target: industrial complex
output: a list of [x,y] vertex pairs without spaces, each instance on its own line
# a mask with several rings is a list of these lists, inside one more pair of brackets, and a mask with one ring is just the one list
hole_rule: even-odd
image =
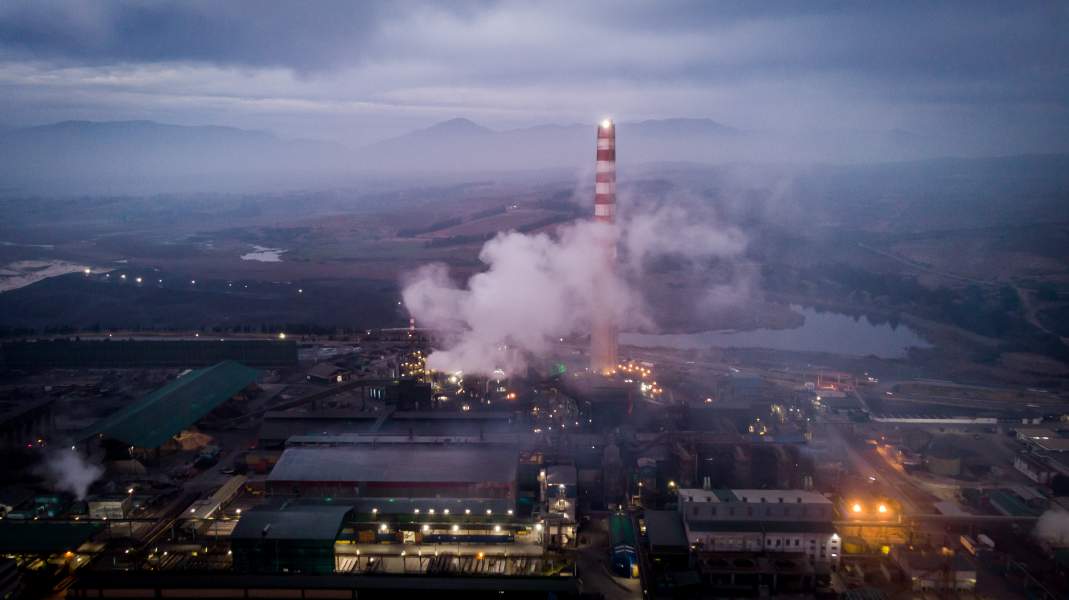
[[[139,598],[368,598],[416,596],[569,598],[798,597],[878,598],[1023,593],[1032,598],[1064,598],[1069,589],[1069,425],[1069,403],[1054,395],[1029,392],[1025,403],[994,401],[1007,391],[866,371],[861,361],[842,365],[763,354],[636,348],[618,344],[616,315],[609,309],[594,314],[588,335],[566,337],[522,374],[445,372],[427,368],[427,358],[441,333],[411,327],[318,337],[268,334],[226,340],[126,337],[13,341],[0,346],[0,436],[6,465],[0,489],[0,597]],[[607,120],[597,128],[593,219],[611,229],[616,215],[616,124]],[[610,274],[617,261],[613,242],[595,260]]]

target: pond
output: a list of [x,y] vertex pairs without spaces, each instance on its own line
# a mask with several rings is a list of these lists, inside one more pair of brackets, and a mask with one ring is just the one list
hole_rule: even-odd
[[254,245],[254,252],[247,253],[241,256],[242,260],[256,261],[261,262],[281,262],[281,255],[287,250],[283,249],[277,249]]
[[803,326],[791,329],[760,329],[745,331],[710,331],[687,334],[651,334],[625,333],[620,336],[621,344],[644,347],[665,347],[681,349],[696,349],[712,347],[762,348],[787,351],[819,352],[861,356],[874,355],[880,358],[900,358],[906,356],[910,347],[929,348],[931,344],[906,325],[871,321],[865,316],[854,316],[795,305],[791,305],[792,310],[803,315],[805,319]]

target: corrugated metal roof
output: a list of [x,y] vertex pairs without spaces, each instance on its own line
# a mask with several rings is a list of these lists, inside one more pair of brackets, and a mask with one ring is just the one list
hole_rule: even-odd
[[655,549],[660,549],[676,547],[686,549],[688,546],[688,542],[680,514],[676,511],[667,510],[663,511],[647,510],[645,514],[646,530],[650,545]]
[[210,367],[196,370],[178,378],[134,403],[98,422],[77,437],[84,439],[100,434],[137,447],[152,448],[161,446],[177,433],[191,426],[221,404],[254,382],[259,375],[259,371],[233,361],[225,361]]
[[102,525],[94,523],[70,523],[16,522],[8,520],[0,526],[0,553],[9,553],[56,554],[75,550],[103,529]]
[[345,505],[284,505],[280,507],[256,507],[243,514],[231,535],[232,539],[269,540],[335,540],[353,507]]
[[470,483],[515,481],[518,465],[518,451],[510,447],[491,449],[485,447],[469,448],[392,445],[388,447],[343,447],[313,448],[299,447],[286,449],[268,477],[270,482],[308,482],[312,481],[343,482],[450,482]]
[[688,530],[704,532],[764,532],[787,533],[835,533],[835,526],[829,521],[775,521],[753,520],[726,520],[720,521],[700,520],[698,521],[688,521],[686,525]]

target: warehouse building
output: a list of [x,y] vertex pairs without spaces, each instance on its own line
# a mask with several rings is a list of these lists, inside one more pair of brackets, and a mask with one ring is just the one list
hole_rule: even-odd
[[54,398],[48,398],[32,401],[19,397],[13,397],[11,401],[0,401],[0,450],[11,450],[17,448],[23,448],[37,444],[41,440],[46,440],[50,439],[55,429],[55,424],[53,410]]
[[204,367],[224,361],[238,361],[244,364],[267,368],[296,367],[298,360],[297,343],[291,340],[156,340],[64,339],[4,342],[0,347],[0,358],[7,368],[93,368]]
[[513,447],[462,446],[390,444],[378,446],[294,447],[286,449],[268,476],[267,491],[271,495],[342,498],[356,505],[358,512],[395,513],[435,512],[450,511],[455,515],[465,511],[493,514],[511,513],[515,507],[517,489],[518,451]]
[[282,505],[256,507],[242,515],[230,538],[235,571],[247,573],[273,573],[332,574],[335,570],[335,543],[347,522],[352,516],[352,508],[348,506],[326,505]]
[[64,560],[69,562],[71,567],[76,568],[88,563],[89,553],[81,552],[92,539],[103,531],[104,527],[98,523],[84,523],[33,521],[17,521],[5,518],[0,525],[0,555],[15,558],[21,561],[45,560],[50,561]]
[[[180,433],[195,425],[227,401],[247,394],[261,373],[257,370],[232,361],[225,361],[207,368],[195,370],[182,375],[136,402],[99,421],[75,437],[79,441],[98,439],[110,446],[125,449],[159,450],[170,443]],[[130,458],[114,455],[110,458]]]
[[841,541],[833,526],[834,512],[833,503],[821,494],[802,490],[768,490],[746,489],[726,490],[680,489],[678,507],[682,516],[687,538],[696,552],[721,552],[790,553],[803,555],[813,564],[838,565],[841,553]]

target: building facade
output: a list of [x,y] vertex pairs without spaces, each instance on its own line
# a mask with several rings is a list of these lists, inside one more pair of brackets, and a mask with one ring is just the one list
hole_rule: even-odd
[[763,490],[745,489],[725,490],[679,489],[679,505],[687,538],[693,549],[706,552],[776,552],[804,554],[811,562],[838,565],[841,553],[841,540],[833,526],[834,512],[833,503],[821,494],[803,490]]

